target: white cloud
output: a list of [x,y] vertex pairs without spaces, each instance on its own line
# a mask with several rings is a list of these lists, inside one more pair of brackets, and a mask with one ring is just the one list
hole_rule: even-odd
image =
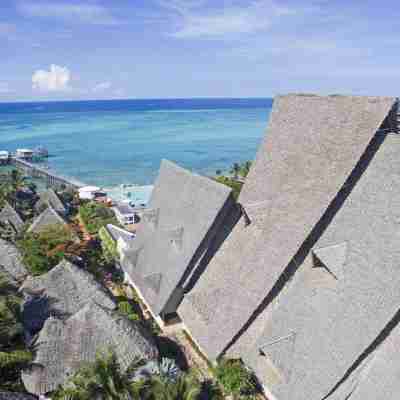
[[53,64],[52,63],[49,70],[36,70],[32,76],[32,87],[33,89],[45,92],[48,91],[65,91],[70,89],[69,84],[71,77],[70,71],[67,67],[63,67]]
[[97,93],[106,91],[110,89],[112,85],[111,82],[101,82],[94,86],[92,90],[95,93]]
[[39,1],[25,0],[18,3],[17,8],[22,15],[30,17],[55,18],[62,19],[71,22],[78,22],[99,25],[120,25],[122,22],[111,14],[108,9],[100,5],[91,3],[87,4],[76,3],[74,4],[64,2],[46,1]]
[[194,38],[198,37],[211,38],[219,38],[231,35],[256,33],[256,32],[268,30],[271,24],[286,16],[297,14],[299,10],[293,8],[281,6],[273,0],[258,0],[252,1],[247,5],[218,8],[211,8],[201,7],[204,3],[204,1],[193,2],[189,5],[179,0],[172,0],[168,2],[161,0],[161,5],[174,11],[178,14],[177,24],[178,28],[171,35],[178,38]]

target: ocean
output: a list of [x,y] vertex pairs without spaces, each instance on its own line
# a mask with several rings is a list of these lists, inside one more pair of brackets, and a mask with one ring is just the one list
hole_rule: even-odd
[[18,148],[46,147],[51,155],[48,160],[49,167],[61,174],[76,178],[88,184],[107,187],[123,184],[151,184],[157,175],[161,159],[165,158],[193,171],[205,175],[214,175],[216,170],[228,171],[232,163],[253,160],[264,133],[272,104],[272,99],[194,99],[79,101],[28,103],[0,103],[0,150],[14,151]]

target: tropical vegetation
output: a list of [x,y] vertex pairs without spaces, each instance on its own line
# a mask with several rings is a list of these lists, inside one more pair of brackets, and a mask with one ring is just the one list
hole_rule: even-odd
[[77,244],[72,230],[67,226],[57,224],[45,228],[40,233],[30,232],[25,234],[23,238],[17,241],[17,245],[22,253],[24,264],[32,275],[36,276],[46,273],[59,263],[63,258],[75,251],[79,251],[76,248]]
[[[114,352],[108,350],[100,352],[97,356],[95,361],[84,366],[68,381],[52,395],[52,400],[91,400],[95,399],[108,400],[129,400],[140,399],[140,395],[141,385],[132,381],[129,374],[122,371],[120,365]],[[130,373],[141,366],[138,360],[130,369]]]
[[134,307],[129,301],[125,300],[124,301],[120,301],[118,304],[118,309],[119,313],[125,316],[129,319],[133,321],[138,321],[141,319],[139,313],[135,311]]
[[105,258],[110,261],[114,261],[114,260],[118,259],[119,256],[117,248],[117,244],[115,240],[113,239],[108,231],[104,225],[103,227],[101,227],[98,233]]
[[254,374],[239,360],[225,359],[221,359],[214,371],[215,377],[222,387],[224,391],[224,393],[230,396],[234,399],[247,399],[254,398],[259,392],[258,384]]
[[230,177],[222,176],[222,175],[215,178],[214,179],[218,182],[227,186],[231,188],[233,197],[237,200],[243,185],[243,183]]
[[0,275],[0,390],[23,390],[23,385],[21,381],[21,370],[29,364],[32,359],[32,355],[29,349],[25,346],[22,319],[20,308],[22,298],[18,293],[17,288],[13,285],[5,274],[1,272]]
[[246,161],[242,163],[239,163],[235,162],[232,166],[229,172],[233,175],[234,179],[239,179],[239,177],[246,178],[250,170],[252,163],[251,161]]
[[33,206],[38,197],[36,191],[36,185],[25,178],[20,171],[13,169],[7,173],[0,175],[0,209],[6,201],[21,215],[26,219],[33,217]]
[[232,166],[230,170],[230,176],[223,175],[221,170],[216,170],[216,176],[214,180],[231,188],[233,196],[236,201],[238,197],[243,186],[243,179],[246,178],[250,170],[252,163],[251,161],[245,161],[247,162],[239,163],[235,162]]
[[117,221],[113,211],[108,207],[106,205],[94,202],[86,202],[88,203],[81,204],[79,208],[79,216],[80,220],[85,227],[88,232],[92,235],[97,235],[100,229],[108,224],[118,225],[118,221]]
[[99,352],[94,362],[84,366],[70,379],[51,396],[53,400],[137,400],[199,400],[202,388],[200,383],[192,374],[176,373],[171,373],[172,368],[170,363],[158,363],[156,368],[149,366],[142,360],[137,359],[126,371],[122,371],[121,367],[114,352],[110,349]]

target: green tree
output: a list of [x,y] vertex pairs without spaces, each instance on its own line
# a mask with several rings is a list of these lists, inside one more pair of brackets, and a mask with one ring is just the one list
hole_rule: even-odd
[[240,170],[240,174],[243,178],[247,177],[248,174],[250,170],[252,163],[251,161],[247,161],[242,164],[241,163]]
[[235,162],[232,167],[230,172],[232,173],[230,174],[233,174],[235,179],[238,179],[239,174],[241,170],[241,167],[239,163]]
[[32,361],[32,354],[25,346],[23,334],[22,315],[21,317],[20,306],[22,299],[19,295],[16,288],[8,279],[4,273],[0,273],[0,390],[21,390],[23,387],[20,377],[21,370],[27,366]]
[[79,208],[79,217],[81,221],[84,225],[88,232],[93,235],[97,234],[101,228],[109,224],[119,225],[113,211],[108,207],[106,205],[94,202],[87,202],[89,203],[82,204]]
[[182,374],[175,380],[170,380],[162,375],[156,375],[151,378],[149,383],[144,390],[144,398],[150,400],[194,400],[198,399],[201,392],[201,386],[197,379],[190,374]]
[[232,194],[236,201],[237,200],[243,185],[243,183],[225,176],[220,176],[214,179],[216,180],[216,181],[229,187],[232,189]]
[[253,373],[246,368],[240,360],[233,360],[221,359],[214,371],[217,380],[223,388],[226,395],[230,395],[235,399],[245,399],[254,398],[259,391],[257,381]]
[[132,382],[130,375],[142,364],[138,359],[129,369],[129,373],[122,372],[114,351],[106,350],[98,353],[94,362],[83,367],[65,384],[56,391],[52,396],[53,400],[129,400],[143,399],[140,395],[143,385],[141,382]]
[[31,274],[36,276],[47,272],[59,263],[67,254],[67,249],[74,244],[74,237],[72,231],[67,227],[60,224],[50,226],[38,233],[31,232],[26,234],[23,238],[17,241],[17,245],[21,251],[24,263],[31,273]]

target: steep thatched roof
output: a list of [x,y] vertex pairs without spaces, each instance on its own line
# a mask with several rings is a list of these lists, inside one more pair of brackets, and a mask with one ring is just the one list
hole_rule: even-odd
[[0,222],[4,223],[8,223],[12,225],[16,232],[20,232],[24,226],[24,222],[14,208],[13,209],[7,201],[4,206],[0,212]]
[[62,215],[65,215],[67,212],[67,210],[63,203],[60,199],[57,194],[54,190],[51,188],[40,194],[40,197],[35,206],[36,209],[40,209],[44,206],[50,206],[57,212]]
[[398,327],[391,333],[399,320],[398,313],[400,302],[398,263],[400,252],[398,244],[398,228],[400,209],[398,181],[400,168],[400,145],[399,136],[378,134],[373,138],[364,155],[350,176],[344,188],[332,203],[327,214],[304,250],[304,258],[298,257],[299,268],[272,306],[264,310],[231,349],[255,370],[259,378],[274,396],[280,400],[320,400],[326,398],[339,400],[348,399],[389,399],[398,391],[399,357],[385,349],[392,349],[398,342]]
[[299,250],[339,192],[377,131],[394,106],[396,98],[330,96],[326,97],[289,95],[275,98],[267,134],[258,152],[256,159],[240,195],[239,200],[247,215],[235,228],[216,255],[192,292],[185,298],[178,311],[190,331],[202,349],[212,358],[216,357],[245,331],[262,306],[273,298],[279,285],[285,281],[287,273],[295,268]]
[[340,400],[345,398],[349,400],[374,400],[378,399],[393,400],[397,400],[400,392],[400,355],[399,351],[400,345],[400,328],[397,324],[397,326],[377,350],[370,354],[352,373],[346,381],[346,384],[339,386],[338,390],[330,397],[334,400]]
[[23,393],[11,392],[0,391],[0,400],[36,400],[36,397],[33,396],[28,394]]
[[16,280],[20,280],[27,276],[27,271],[25,267],[22,262],[22,257],[17,248],[12,244],[4,240],[0,239],[0,266],[12,276]]
[[31,232],[38,233],[52,225],[62,225],[67,226],[66,221],[50,206],[45,210],[34,220],[32,224],[29,228],[27,232]]
[[[140,291],[155,314],[166,313],[175,311],[176,305],[180,298],[184,284],[195,270],[216,234],[217,228],[233,203],[229,188],[212,180],[192,173],[168,161],[162,160],[160,172],[155,184],[149,204],[149,209],[145,211],[135,239],[133,243],[134,249],[131,254],[130,264],[123,262],[126,271]],[[178,293],[175,291],[179,285]]]
[[93,304],[88,304],[77,313],[64,322],[53,318],[47,320],[36,343],[37,352],[33,367],[21,375],[26,388],[30,393],[41,394],[52,391],[78,369],[83,362],[94,361],[97,351],[111,346],[114,350],[124,371],[136,357],[147,359],[157,357],[157,350],[152,340],[141,330],[140,326],[127,319]]
[[[57,266],[47,273],[39,277],[27,279],[23,286],[24,293],[33,296],[24,306],[23,314],[25,325],[35,331],[37,326],[41,326],[50,315],[55,315],[61,318],[66,318],[80,310],[90,301],[92,301],[108,309],[115,309],[115,304],[105,289],[95,280],[91,274],[64,260]],[[38,295],[43,295],[39,299]]]

